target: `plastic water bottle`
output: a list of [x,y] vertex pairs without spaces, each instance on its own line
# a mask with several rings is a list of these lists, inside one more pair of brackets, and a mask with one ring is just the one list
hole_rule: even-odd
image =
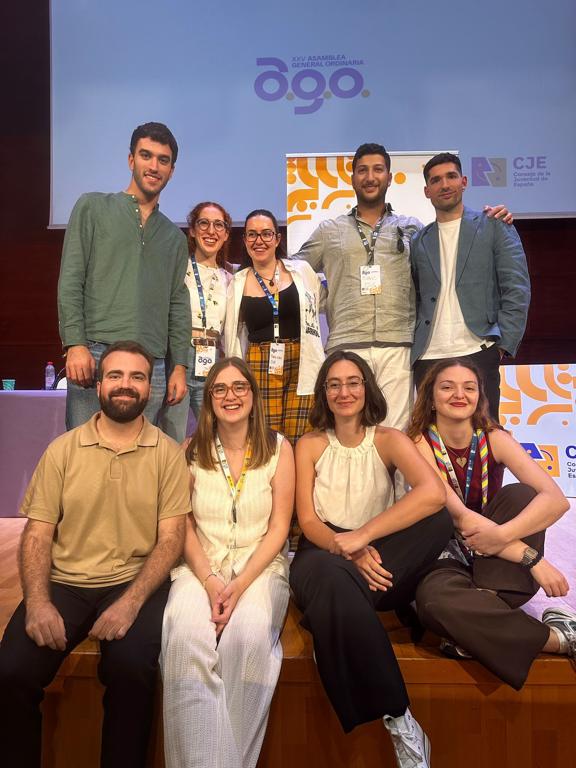
[[55,368],[53,362],[49,361],[46,365],[45,370],[45,390],[52,390],[54,387],[56,375]]

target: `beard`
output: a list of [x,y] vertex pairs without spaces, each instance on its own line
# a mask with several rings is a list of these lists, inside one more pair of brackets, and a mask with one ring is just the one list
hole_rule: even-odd
[[[142,414],[148,402],[148,398],[141,398],[137,391],[127,388],[115,389],[107,398],[100,395],[99,400],[102,412],[113,421],[120,423],[127,423],[136,419]],[[114,396],[125,395],[129,396],[134,399],[128,401],[118,401]]]

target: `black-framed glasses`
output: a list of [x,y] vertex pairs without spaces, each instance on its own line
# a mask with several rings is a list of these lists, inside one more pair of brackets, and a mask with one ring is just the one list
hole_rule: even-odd
[[347,387],[348,391],[356,395],[361,390],[365,383],[364,378],[354,377],[344,382],[334,379],[329,380],[323,384],[328,395],[335,396],[339,394],[344,386]]
[[230,390],[232,390],[233,394],[238,397],[246,396],[251,389],[250,383],[246,381],[235,381],[230,385],[220,383],[214,384],[209,391],[213,398],[220,400],[225,398]]
[[273,241],[277,235],[275,231],[267,229],[260,232],[257,232],[253,230],[249,230],[245,233],[244,237],[247,242],[252,243],[256,242],[259,236],[263,242],[268,243]]
[[397,251],[400,253],[404,253],[405,249],[405,245],[403,239],[404,232],[403,231],[401,227],[397,226]]
[[214,220],[209,220],[205,218],[201,218],[196,221],[195,225],[198,229],[200,231],[204,232],[209,231],[210,227],[212,226],[215,232],[220,233],[226,232],[228,228],[226,222],[218,219]]

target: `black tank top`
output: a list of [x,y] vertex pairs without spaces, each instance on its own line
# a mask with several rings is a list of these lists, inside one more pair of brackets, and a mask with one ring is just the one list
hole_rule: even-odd
[[[259,297],[243,296],[241,303],[241,316],[247,327],[249,341],[256,343],[273,341],[273,312],[271,303],[266,296]],[[294,282],[279,292],[279,315],[280,339],[300,340],[300,309],[298,293]]]

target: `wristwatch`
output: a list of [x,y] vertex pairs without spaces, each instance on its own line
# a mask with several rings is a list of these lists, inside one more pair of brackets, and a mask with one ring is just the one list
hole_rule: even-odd
[[542,556],[537,550],[529,546],[527,546],[523,554],[520,564],[525,567],[530,568],[534,566],[538,562],[541,560]]

